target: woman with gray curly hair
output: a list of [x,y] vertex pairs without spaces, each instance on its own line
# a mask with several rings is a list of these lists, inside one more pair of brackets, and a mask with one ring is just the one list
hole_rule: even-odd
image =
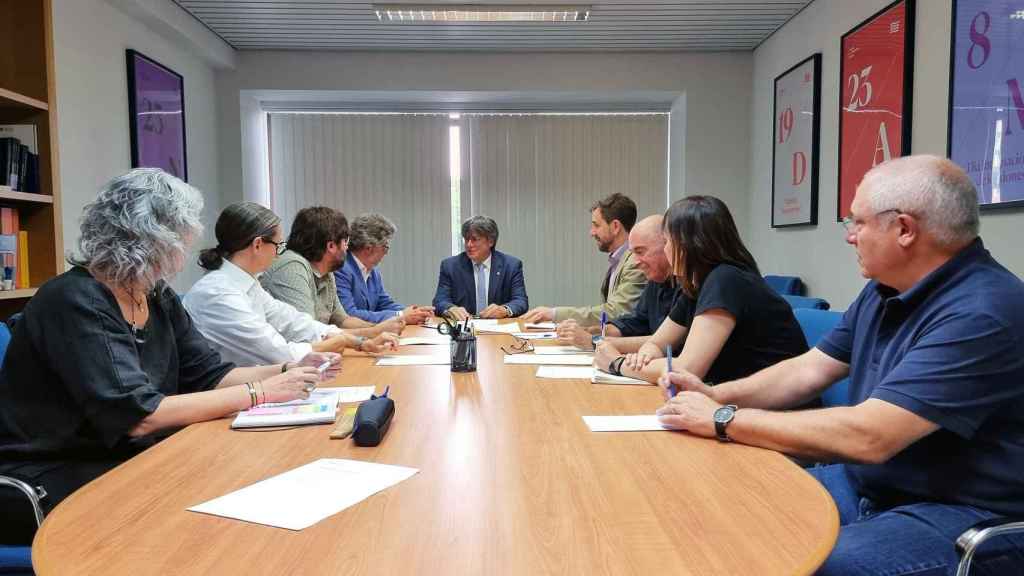
[[[201,234],[202,197],[196,189],[159,169],[136,169],[110,181],[84,210],[77,254],[68,258],[72,268],[41,286],[15,325],[0,375],[0,472],[46,488],[45,508],[51,508],[80,486],[157,441],[159,432],[224,416],[264,402],[278,402],[307,397],[320,376],[315,366],[329,360],[338,364],[338,355],[313,354],[303,365],[282,373],[282,365],[240,368],[224,362],[200,335],[167,281],[182,269],[189,247]],[[30,514],[23,520],[0,522],[0,543],[29,542],[35,525]],[[0,509],[17,510],[19,506],[0,497]]]

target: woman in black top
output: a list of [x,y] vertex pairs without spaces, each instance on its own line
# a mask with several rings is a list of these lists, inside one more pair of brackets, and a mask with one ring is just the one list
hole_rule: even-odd
[[[287,372],[282,365],[241,368],[223,362],[197,331],[176,295],[165,282],[181,269],[190,243],[201,235],[202,196],[185,182],[156,169],[136,169],[111,181],[84,210],[77,256],[68,260],[74,267],[41,286],[14,326],[0,375],[0,473],[17,477],[48,492],[42,503],[47,511],[74,490],[152,444],[160,434],[196,422],[222,417],[260,403],[304,398],[320,378],[315,367],[329,358],[337,371],[341,357],[331,354],[312,354]],[[0,492],[0,507],[7,517],[0,525],[0,543],[29,542],[35,526],[31,516],[7,513],[28,508],[26,500],[7,490]]]
[[721,382],[749,375],[765,367],[807,351],[808,346],[789,305],[765,283],[752,256],[743,244],[729,210],[721,200],[710,196],[690,196],[677,201],[667,210],[663,225],[666,235],[665,251],[682,291],[669,315],[649,341],[634,354],[622,355],[609,344],[600,344],[594,361],[599,368],[655,382],[666,368],[665,349],[669,344],[682,351],[673,360],[673,371],[686,370],[706,381]]

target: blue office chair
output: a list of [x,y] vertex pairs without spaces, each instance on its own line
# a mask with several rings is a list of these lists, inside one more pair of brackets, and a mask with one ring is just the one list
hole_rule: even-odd
[[823,310],[828,310],[831,306],[826,300],[819,298],[783,294],[780,296],[788,302],[793,309],[805,308]]
[[[808,345],[813,347],[826,334],[832,330],[842,317],[841,312],[810,308],[794,308],[793,312],[804,334]],[[845,406],[850,404],[849,393],[849,381],[847,377],[830,386],[821,396],[823,407]]]
[[[33,575],[30,546],[16,546],[0,545],[0,574],[9,575],[29,576]],[[43,518],[43,510],[39,500],[47,494],[41,487],[34,487],[16,478],[0,475],[0,489],[14,489],[23,493],[31,504],[35,515],[37,526],[41,525]],[[7,323],[0,323],[0,365],[2,365],[11,336]]]
[[805,292],[805,288],[803,282],[799,277],[793,276],[765,275],[764,278],[768,285],[781,295],[791,295],[802,296]]

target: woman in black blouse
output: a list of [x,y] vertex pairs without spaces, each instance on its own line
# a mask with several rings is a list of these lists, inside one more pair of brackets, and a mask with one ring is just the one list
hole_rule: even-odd
[[729,210],[720,199],[709,196],[690,196],[675,202],[666,212],[663,225],[666,236],[665,251],[682,291],[669,315],[649,341],[634,354],[622,355],[609,344],[603,343],[596,349],[595,364],[600,368],[655,382],[666,368],[665,349],[669,345],[682,352],[673,359],[673,370],[687,370],[705,381],[720,382],[746,376],[763,368],[807,351],[807,343],[789,305],[765,283],[752,256],[743,244]]
[[[163,433],[196,422],[222,417],[260,403],[304,399],[320,377],[315,367],[329,359],[334,364],[325,377],[332,377],[340,365],[340,355],[312,353],[288,371],[282,365],[241,368],[222,362],[196,329],[167,281],[181,270],[189,247],[202,233],[200,218],[203,202],[199,191],[158,169],[136,169],[109,182],[83,211],[77,256],[68,259],[74,267],[41,286],[14,327],[0,375],[0,473],[20,478],[49,492],[42,502],[47,511],[74,490],[152,444]],[[19,543],[31,538],[35,523],[5,514],[9,518],[0,524],[0,543]],[[0,509],[13,512],[23,505],[11,493],[0,493]]]

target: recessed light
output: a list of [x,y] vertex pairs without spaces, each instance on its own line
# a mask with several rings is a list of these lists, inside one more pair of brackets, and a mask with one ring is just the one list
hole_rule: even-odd
[[373,9],[379,21],[387,23],[471,23],[486,22],[490,23],[549,22],[583,22],[588,20],[591,7],[587,5],[510,5],[436,4],[430,5],[408,4],[375,4]]

